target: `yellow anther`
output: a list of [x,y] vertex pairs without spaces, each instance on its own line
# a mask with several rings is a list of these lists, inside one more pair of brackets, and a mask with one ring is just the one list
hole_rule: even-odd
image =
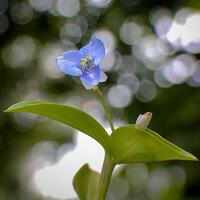
[[82,61],[80,62],[81,68],[82,66],[84,70],[88,70],[89,71],[94,69],[94,62],[91,56],[87,55],[86,56],[86,57],[80,60]]

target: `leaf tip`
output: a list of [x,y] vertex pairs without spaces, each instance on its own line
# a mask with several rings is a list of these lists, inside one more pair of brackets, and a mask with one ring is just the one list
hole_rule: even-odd
[[199,159],[192,154],[187,152],[187,155],[185,155],[185,160],[194,161],[199,161]]
[[7,109],[3,110],[3,112],[12,112],[12,106],[9,106]]
[[193,155],[191,153],[191,160],[194,161],[199,161],[199,159]]
[[3,111],[4,112],[14,112],[16,104],[9,106],[8,108]]
[[44,103],[41,101],[34,101],[36,102],[29,101],[31,102],[27,101],[21,101],[23,102],[19,102],[10,106],[5,110],[2,112],[18,112],[23,108],[27,106],[29,106]]

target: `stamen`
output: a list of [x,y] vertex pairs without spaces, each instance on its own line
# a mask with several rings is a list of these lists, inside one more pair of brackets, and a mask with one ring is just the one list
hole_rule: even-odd
[[82,59],[81,60],[80,64],[84,71],[87,72],[92,72],[94,69],[94,61],[91,56],[87,55],[86,56],[86,57]]

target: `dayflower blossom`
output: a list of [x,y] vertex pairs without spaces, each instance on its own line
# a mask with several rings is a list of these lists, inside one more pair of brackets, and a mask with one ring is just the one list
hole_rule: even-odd
[[85,87],[86,89],[90,89],[97,85],[98,85],[99,82],[104,82],[107,78],[106,74],[101,70],[99,65],[103,58],[105,54],[105,48],[103,42],[99,39],[93,36],[88,44],[83,47],[78,51],[79,50],[71,50],[64,53],[56,59],[56,61],[61,71],[69,75],[74,76],[78,76]]

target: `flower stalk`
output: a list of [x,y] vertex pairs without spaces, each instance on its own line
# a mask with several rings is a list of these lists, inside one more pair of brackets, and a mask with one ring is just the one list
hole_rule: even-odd
[[[110,183],[113,170],[115,165],[112,158],[109,154],[110,153],[106,152],[105,155],[103,164],[102,169],[100,176],[99,184],[98,188],[97,199],[95,200],[105,200],[108,190]],[[107,119],[110,125],[112,132],[115,130],[113,123],[113,121],[109,110],[107,106],[104,98],[101,91],[98,86],[96,86],[92,88],[93,91],[99,99],[103,106],[106,116]]]
[[105,200],[106,196],[110,183],[112,174],[114,167],[115,166],[113,161],[109,154],[106,153],[105,156],[102,169],[100,177],[99,185],[99,189],[97,195],[97,199],[95,200]]
[[109,110],[107,106],[104,98],[101,91],[98,86],[96,86],[92,88],[93,92],[94,92],[101,102],[103,106],[106,116],[107,119],[110,125],[110,127],[112,131],[112,133],[115,129],[114,127],[112,118]]

